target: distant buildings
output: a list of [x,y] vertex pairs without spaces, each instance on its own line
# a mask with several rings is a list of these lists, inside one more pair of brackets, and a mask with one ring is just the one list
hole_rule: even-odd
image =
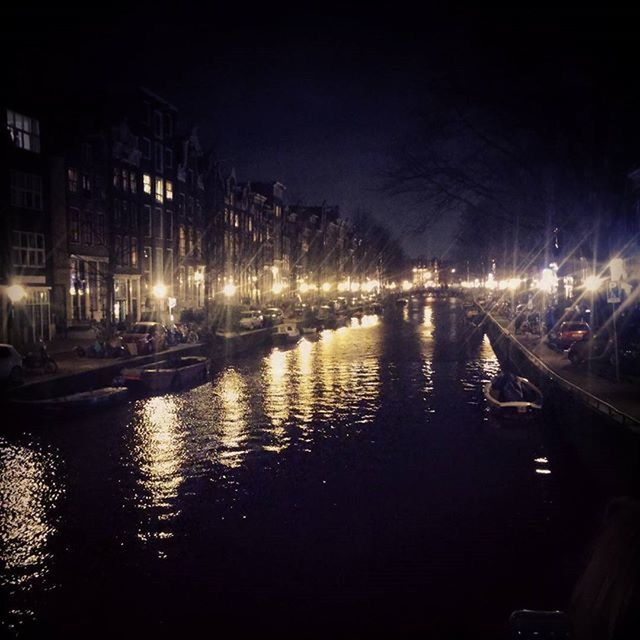
[[55,120],[37,110],[37,105],[6,102],[1,110],[7,129],[2,150],[0,201],[2,220],[0,232],[0,341],[23,343],[52,338],[56,332],[105,320],[113,322],[173,314],[177,318],[186,310],[203,315],[218,303],[275,304],[311,291],[352,290],[355,283],[386,278],[383,252],[372,256],[351,223],[340,216],[338,207],[287,205],[285,184],[278,182],[239,182],[233,170],[226,172],[209,151],[203,149],[196,130],[182,127],[175,107],[145,88],[130,95],[117,96],[79,115],[56,114]]

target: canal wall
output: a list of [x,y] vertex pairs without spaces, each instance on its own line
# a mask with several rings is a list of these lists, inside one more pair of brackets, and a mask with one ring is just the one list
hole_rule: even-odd
[[583,467],[595,478],[598,484],[610,494],[629,494],[640,496],[640,425],[637,420],[565,379],[549,367],[523,345],[489,313],[485,313],[483,327],[503,368],[508,368],[528,378],[541,389],[544,395],[545,411],[552,411],[561,427],[561,432],[548,434],[553,439],[560,439],[568,443]]
[[241,332],[226,333],[220,332],[216,333],[215,338],[210,355],[213,361],[225,359],[232,356],[247,353],[271,342],[274,329],[272,327],[258,329]]
[[209,355],[207,345],[198,343],[173,347],[171,350],[149,355],[98,361],[100,365],[87,369],[50,375],[43,378],[29,381],[5,394],[5,399],[30,400],[52,398],[95,389],[112,385],[114,378],[118,377],[123,368],[140,366],[167,359],[171,355],[176,356]]

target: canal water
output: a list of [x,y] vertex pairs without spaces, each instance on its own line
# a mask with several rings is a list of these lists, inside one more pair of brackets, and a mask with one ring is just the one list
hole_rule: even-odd
[[270,349],[225,363],[212,372],[211,381],[191,390],[135,400],[126,405],[76,419],[53,422],[46,417],[5,430],[0,440],[1,635],[121,636],[190,634],[201,628],[211,635],[277,632],[280,637],[502,637],[511,611],[521,608],[564,609],[607,497],[562,440],[559,420],[549,411],[539,423],[501,425],[488,415],[481,387],[500,367],[486,335],[466,328],[460,302],[453,299],[388,309],[383,317],[366,316],[352,325],[291,346]]

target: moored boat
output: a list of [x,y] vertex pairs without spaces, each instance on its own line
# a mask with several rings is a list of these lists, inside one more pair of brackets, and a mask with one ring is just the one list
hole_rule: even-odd
[[127,387],[140,388],[150,391],[165,391],[179,388],[199,383],[207,380],[207,358],[200,356],[191,356],[187,357],[178,357],[137,367],[123,369],[122,377]]
[[105,387],[102,388],[49,398],[30,400],[16,400],[12,402],[13,405],[36,410],[51,410],[64,412],[69,411],[84,411],[114,405],[127,399],[128,393],[127,387]]
[[275,327],[272,337],[274,341],[297,342],[300,337],[300,331],[297,322],[288,320],[286,320]]
[[495,377],[484,385],[484,394],[490,409],[500,415],[511,416],[534,415],[542,409],[543,401],[542,392],[532,383],[528,379],[509,373],[502,373]]

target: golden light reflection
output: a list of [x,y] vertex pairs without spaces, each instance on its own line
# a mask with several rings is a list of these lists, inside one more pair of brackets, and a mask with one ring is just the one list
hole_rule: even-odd
[[288,353],[275,348],[265,360],[265,364],[263,376],[264,384],[264,401],[265,413],[270,420],[272,425],[271,433],[275,442],[264,446],[265,450],[276,452],[283,450],[288,444],[285,428],[283,426],[289,415],[290,407],[290,384],[288,378]]
[[216,387],[215,392],[220,402],[220,420],[222,452],[220,462],[229,467],[236,467],[240,465],[247,453],[248,427],[247,417],[248,411],[246,395],[246,385],[244,379],[236,370],[229,368],[223,374]]
[[423,320],[422,322],[425,328],[433,328],[433,310],[431,306],[425,305],[423,313]]
[[313,356],[312,352],[314,347],[312,343],[303,338],[298,344],[295,351],[297,368],[296,374],[297,408],[297,417],[303,424],[307,424],[312,420],[314,407],[316,403],[314,392],[314,378],[312,375],[313,365]]
[[[23,590],[32,589],[49,571],[53,556],[48,546],[50,538],[57,532],[54,510],[63,492],[59,484],[51,480],[50,475],[52,460],[45,454],[20,445],[0,449],[0,558],[3,568],[3,583]],[[18,616],[22,612],[14,611]]]
[[136,462],[140,470],[139,481],[142,493],[137,504],[144,511],[149,511],[153,516],[146,527],[142,527],[138,535],[143,540],[171,538],[173,534],[163,528],[179,514],[175,507],[179,489],[184,479],[182,471],[185,454],[184,436],[181,430],[176,399],[171,396],[156,396],[145,400],[142,404],[135,431],[135,444],[134,449]]

